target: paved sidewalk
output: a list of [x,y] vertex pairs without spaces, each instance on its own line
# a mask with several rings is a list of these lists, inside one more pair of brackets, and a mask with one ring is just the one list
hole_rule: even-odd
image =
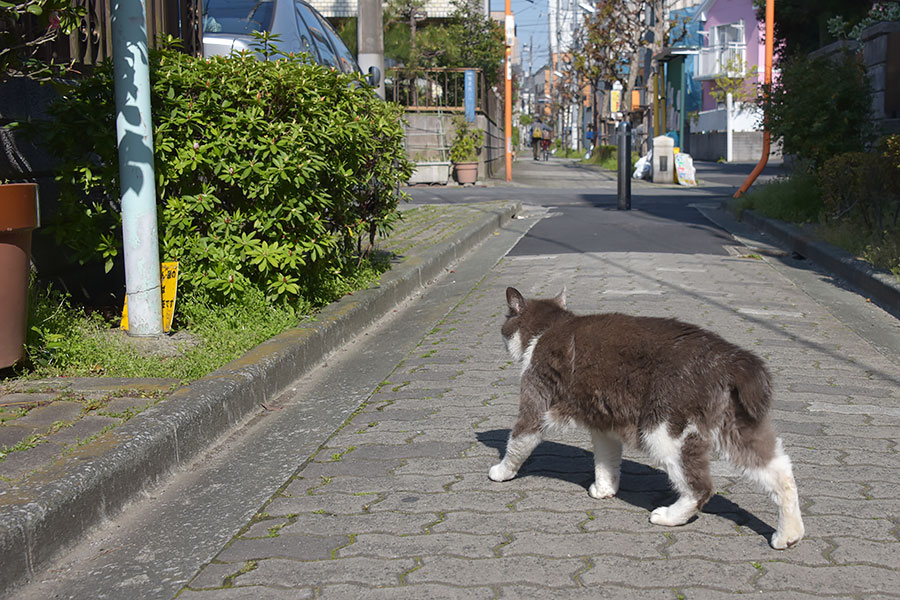
[[[372,390],[367,401],[178,595],[179,600],[255,598],[745,598],[751,596],[780,599],[900,597],[900,490],[895,477],[900,464],[900,368],[780,272],[773,263],[736,243],[733,256],[619,253],[506,257],[397,365],[391,377]],[[775,424],[794,463],[808,533],[799,546],[780,553],[767,545],[777,515],[773,503],[718,461],[713,466],[717,494],[698,519],[681,528],[662,528],[648,523],[649,512],[671,496],[665,476],[641,454],[626,453],[618,497],[600,502],[587,496],[593,464],[586,434],[576,432],[543,442],[515,480],[500,484],[488,481],[487,470],[501,455],[517,409],[518,375],[498,341],[506,286],[515,284],[528,295],[551,296],[567,285],[570,307],[577,312],[610,311],[677,317],[703,325],[766,357],[776,384]]]
[[395,255],[395,265],[376,288],[349,296],[321,311],[313,320],[268,341],[218,371],[185,387],[174,379],[62,378],[0,382],[0,565],[0,589],[33,572],[60,549],[73,542],[144,489],[161,481],[171,469],[181,465],[247,416],[286,385],[431,280],[515,213],[514,203],[488,202],[474,205],[403,207],[405,218],[378,247]]

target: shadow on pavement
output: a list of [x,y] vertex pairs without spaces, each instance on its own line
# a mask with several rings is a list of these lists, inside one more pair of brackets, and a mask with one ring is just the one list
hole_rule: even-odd
[[[517,478],[536,476],[556,479],[580,486],[587,492],[593,480],[593,453],[574,446],[544,440],[535,450],[519,471]],[[621,464],[620,488],[615,497],[648,512],[660,506],[667,505],[675,500],[668,477],[663,471],[644,464],[625,459]],[[703,508],[701,512],[731,520],[735,525],[748,528],[768,540],[774,532],[774,528],[723,496],[716,493]],[[504,453],[510,430],[505,428],[475,433],[478,441],[490,448],[497,450],[499,460]],[[695,521],[695,516],[689,523]]]

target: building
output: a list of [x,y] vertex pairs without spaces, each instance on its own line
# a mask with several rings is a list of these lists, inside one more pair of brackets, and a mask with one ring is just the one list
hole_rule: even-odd
[[[729,157],[735,161],[758,160],[762,147],[762,115],[751,100],[755,97],[756,85],[764,83],[765,45],[765,24],[758,19],[753,0],[706,0],[698,8],[693,18],[700,28],[702,40],[694,77],[701,85],[701,109],[691,129],[693,133],[691,141],[692,154],[703,161]],[[716,78],[726,75],[746,74],[746,100],[735,99],[730,121],[730,136],[725,102],[717,100],[712,94]],[[729,136],[734,140],[730,149],[727,144]]]

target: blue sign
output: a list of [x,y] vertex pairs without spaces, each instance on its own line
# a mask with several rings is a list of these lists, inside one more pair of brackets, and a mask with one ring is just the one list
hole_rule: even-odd
[[476,103],[475,90],[475,70],[466,70],[464,73],[464,95],[465,117],[467,122],[475,122],[475,107]]

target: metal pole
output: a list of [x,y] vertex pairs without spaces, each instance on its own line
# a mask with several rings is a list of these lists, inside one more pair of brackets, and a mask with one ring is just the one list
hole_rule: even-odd
[[128,301],[128,335],[147,337],[162,334],[161,295],[151,109],[145,3],[141,0],[117,0],[112,3],[111,10],[115,85],[116,125],[119,160],[126,289]]
[[369,73],[371,67],[377,68],[380,74],[377,93],[380,98],[385,99],[384,68],[383,21],[383,11],[382,0],[359,0],[358,5],[357,33],[358,49],[358,62],[363,73]]
[[617,166],[618,210],[631,210],[631,177],[630,168],[631,164],[630,160],[631,152],[631,126],[627,121],[623,121],[617,128]]
[[[766,18],[765,31],[765,66],[764,81],[767,86],[772,83],[772,74],[774,46],[774,0],[766,0],[765,14]],[[764,115],[764,126],[762,155],[758,163],[742,185],[734,194],[733,198],[739,198],[747,191],[766,166],[770,150],[770,133],[767,121],[767,115]]]
[[505,180],[508,182],[512,181],[512,78],[511,47],[513,42],[514,30],[514,26],[513,17],[511,9],[511,0],[505,0],[506,41],[505,54],[505,88],[504,117],[505,155]]

